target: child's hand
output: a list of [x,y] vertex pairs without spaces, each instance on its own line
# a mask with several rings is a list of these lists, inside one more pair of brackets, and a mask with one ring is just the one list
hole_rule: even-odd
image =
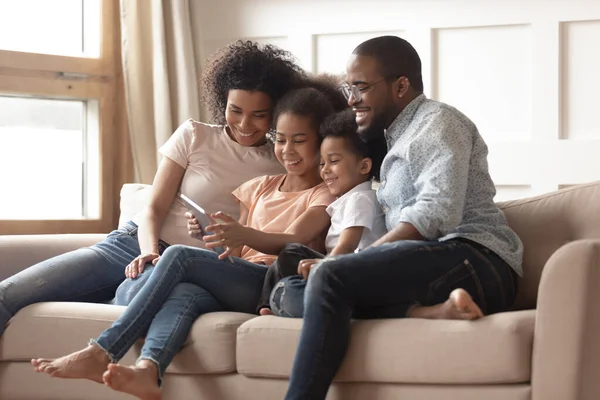
[[[207,235],[203,237],[207,248],[223,247],[227,250],[219,256],[221,260],[229,256],[232,250],[243,245],[247,242],[248,228],[244,226],[223,212],[218,212],[209,216],[213,222],[210,226],[206,227],[206,231],[215,233],[211,235]],[[221,220],[219,222],[214,220]]]
[[297,271],[299,275],[302,275],[304,279],[308,279],[308,274],[309,276],[310,271],[316,263],[317,263],[322,260],[320,259],[306,259],[299,262],[298,271]]

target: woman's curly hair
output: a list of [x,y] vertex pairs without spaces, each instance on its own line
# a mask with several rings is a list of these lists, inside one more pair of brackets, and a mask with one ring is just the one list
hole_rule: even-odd
[[218,50],[210,59],[201,79],[204,89],[201,95],[201,100],[208,108],[215,123],[225,124],[225,113],[229,91],[237,89],[251,91],[259,91],[268,94],[274,106],[283,95],[295,88],[300,87],[306,78],[305,72],[296,63],[292,54],[273,45],[261,45],[255,42],[238,40]]

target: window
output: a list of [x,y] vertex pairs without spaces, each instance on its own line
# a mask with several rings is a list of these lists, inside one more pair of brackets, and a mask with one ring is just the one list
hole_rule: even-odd
[[100,54],[100,28],[101,4],[100,0],[0,0],[0,49],[26,52],[73,56],[78,57],[83,56],[99,58]]
[[105,232],[113,227],[115,218],[113,182],[117,108],[118,44],[118,0],[0,0],[0,234],[95,232]]

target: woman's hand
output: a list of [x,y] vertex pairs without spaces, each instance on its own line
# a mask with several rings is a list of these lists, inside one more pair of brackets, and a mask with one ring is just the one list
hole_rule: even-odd
[[307,280],[311,269],[312,269],[314,265],[321,261],[323,259],[304,259],[306,260],[301,260],[299,263],[298,270],[298,274],[303,276],[304,279]]
[[152,262],[152,265],[156,265],[160,258],[160,255],[156,253],[146,253],[140,255],[133,260],[125,269],[125,276],[128,278],[135,278],[144,271],[145,265]]
[[188,234],[192,237],[197,239],[202,240],[202,232],[199,225],[198,220],[189,212],[187,212],[183,215],[188,219],[187,224]]
[[[213,249],[217,247],[222,247],[226,250],[219,256],[219,259],[224,259],[228,257],[234,249],[244,245],[247,241],[247,236],[250,230],[223,212],[218,212],[209,216],[213,222],[210,226],[206,227],[206,231],[215,233],[211,235],[207,235],[203,237],[207,248]],[[221,222],[214,221],[219,219]]]

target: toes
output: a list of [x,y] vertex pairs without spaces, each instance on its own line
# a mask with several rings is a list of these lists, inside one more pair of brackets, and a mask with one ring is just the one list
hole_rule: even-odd
[[45,365],[43,371],[44,372],[52,376],[54,376],[56,372],[57,374],[58,368],[52,365]]
[[40,358],[38,359],[31,359],[31,364],[37,369],[51,361],[52,360]]
[[484,316],[483,312],[482,311],[479,306],[475,303],[471,297],[469,296],[468,298],[469,302],[467,308],[470,313],[476,318],[480,318]]
[[102,376],[102,379],[105,385],[112,387],[112,375],[111,371],[108,370],[104,372]]
[[109,363],[107,367],[107,371],[111,372],[112,373],[118,373],[120,369],[120,367],[118,364],[114,363]]
[[473,303],[468,306],[466,311],[470,320],[474,320],[477,319],[482,318],[484,315],[479,307],[473,302]]

